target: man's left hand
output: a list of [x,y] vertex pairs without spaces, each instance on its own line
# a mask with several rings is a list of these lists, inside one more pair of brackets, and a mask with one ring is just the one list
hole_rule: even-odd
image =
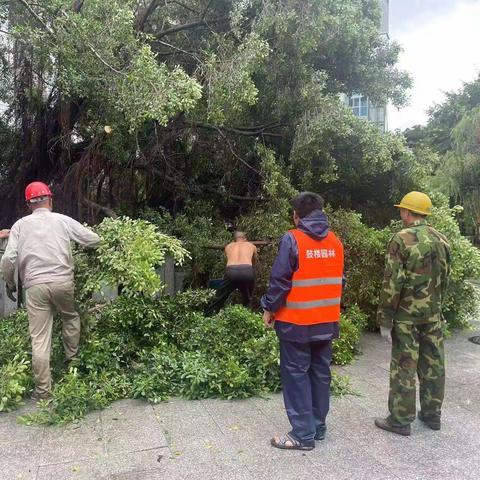
[[9,237],[10,233],[10,230],[6,229],[2,229],[4,230],[0,230],[0,239],[4,239]]
[[266,328],[273,328],[275,322],[273,313],[265,310],[263,314],[263,320]]

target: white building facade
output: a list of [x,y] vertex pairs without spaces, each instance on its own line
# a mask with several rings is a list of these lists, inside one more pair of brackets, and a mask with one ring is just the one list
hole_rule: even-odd
[[[342,95],[343,100],[350,108],[355,115],[361,118],[363,118],[377,125],[380,130],[384,132],[388,130],[387,108],[386,105],[376,105],[371,102],[367,96],[360,94],[354,94],[350,96]],[[381,34],[389,38],[389,0],[381,0],[382,4]]]

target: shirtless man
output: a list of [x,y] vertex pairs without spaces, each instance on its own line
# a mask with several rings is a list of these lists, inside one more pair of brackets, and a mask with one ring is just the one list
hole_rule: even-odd
[[257,249],[255,245],[247,241],[245,233],[238,231],[234,233],[234,241],[228,244],[224,250],[227,260],[226,273],[222,283],[218,289],[214,298],[206,308],[205,313],[208,316],[218,312],[223,306],[232,292],[238,289],[242,296],[242,304],[247,307],[250,305],[254,288],[254,270],[253,266],[257,258]]

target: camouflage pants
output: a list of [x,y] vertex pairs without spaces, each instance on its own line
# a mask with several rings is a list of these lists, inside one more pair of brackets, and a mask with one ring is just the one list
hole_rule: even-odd
[[441,408],[444,396],[445,378],[444,351],[442,327],[441,321],[417,325],[413,325],[402,323],[395,323],[392,332],[392,353],[390,369],[389,420],[393,425],[407,425],[414,421],[416,414],[416,375],[418,375],[420,387],[420,406],[425,417],[438,418],[441,414]]

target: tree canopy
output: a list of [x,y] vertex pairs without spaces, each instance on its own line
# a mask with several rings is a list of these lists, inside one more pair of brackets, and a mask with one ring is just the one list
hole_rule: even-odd
[[[133,215],[146,206],[165,207],[175,215],[190,202],[206,198],[218,207],[224,217],[233,218],[262,203],[269,176],[264,165],[274,163],[293,187],[322,189],[331,193],[331,201],[363,209],[374,184],[380,181],[385,185],[378,198],[396,192],[399,179],[393,172],[395,165],[416,164],[402,138],[396,135],[385,135],[356,117],[341,102],[338,94],[360,92],[375,102],[403,105],[411,79],[396,66],[400,47],[379,32],[381,10],[378,0],[195,0],[187,2],[170,0],[46,0],[40,4],[25,0],[11,0],[0,5],[6,32],[3,42],[2,97],[7,106],[0,132],[2,217],[7,224],[17,216],[22,207],[21,191],[26,183],[36,178],[52,183],[59,209],[86,220],[96,220],[113,209]],[[358,191],[345,192],[360,181]]]
[[480,239],[480,77],[476,80],[466,84],[457,92],[448,92],[443,102],[431,108],[429,121],[425,127],[417,127],[406,132],[409,145],[414,149],[421,148],[428,150],[437,156],[434,169],[434,175],[430,181],[431,185],[449,196],[452,203],[463,205],[464,209],[463,222],[465,232],[475,235],[477,243]]

